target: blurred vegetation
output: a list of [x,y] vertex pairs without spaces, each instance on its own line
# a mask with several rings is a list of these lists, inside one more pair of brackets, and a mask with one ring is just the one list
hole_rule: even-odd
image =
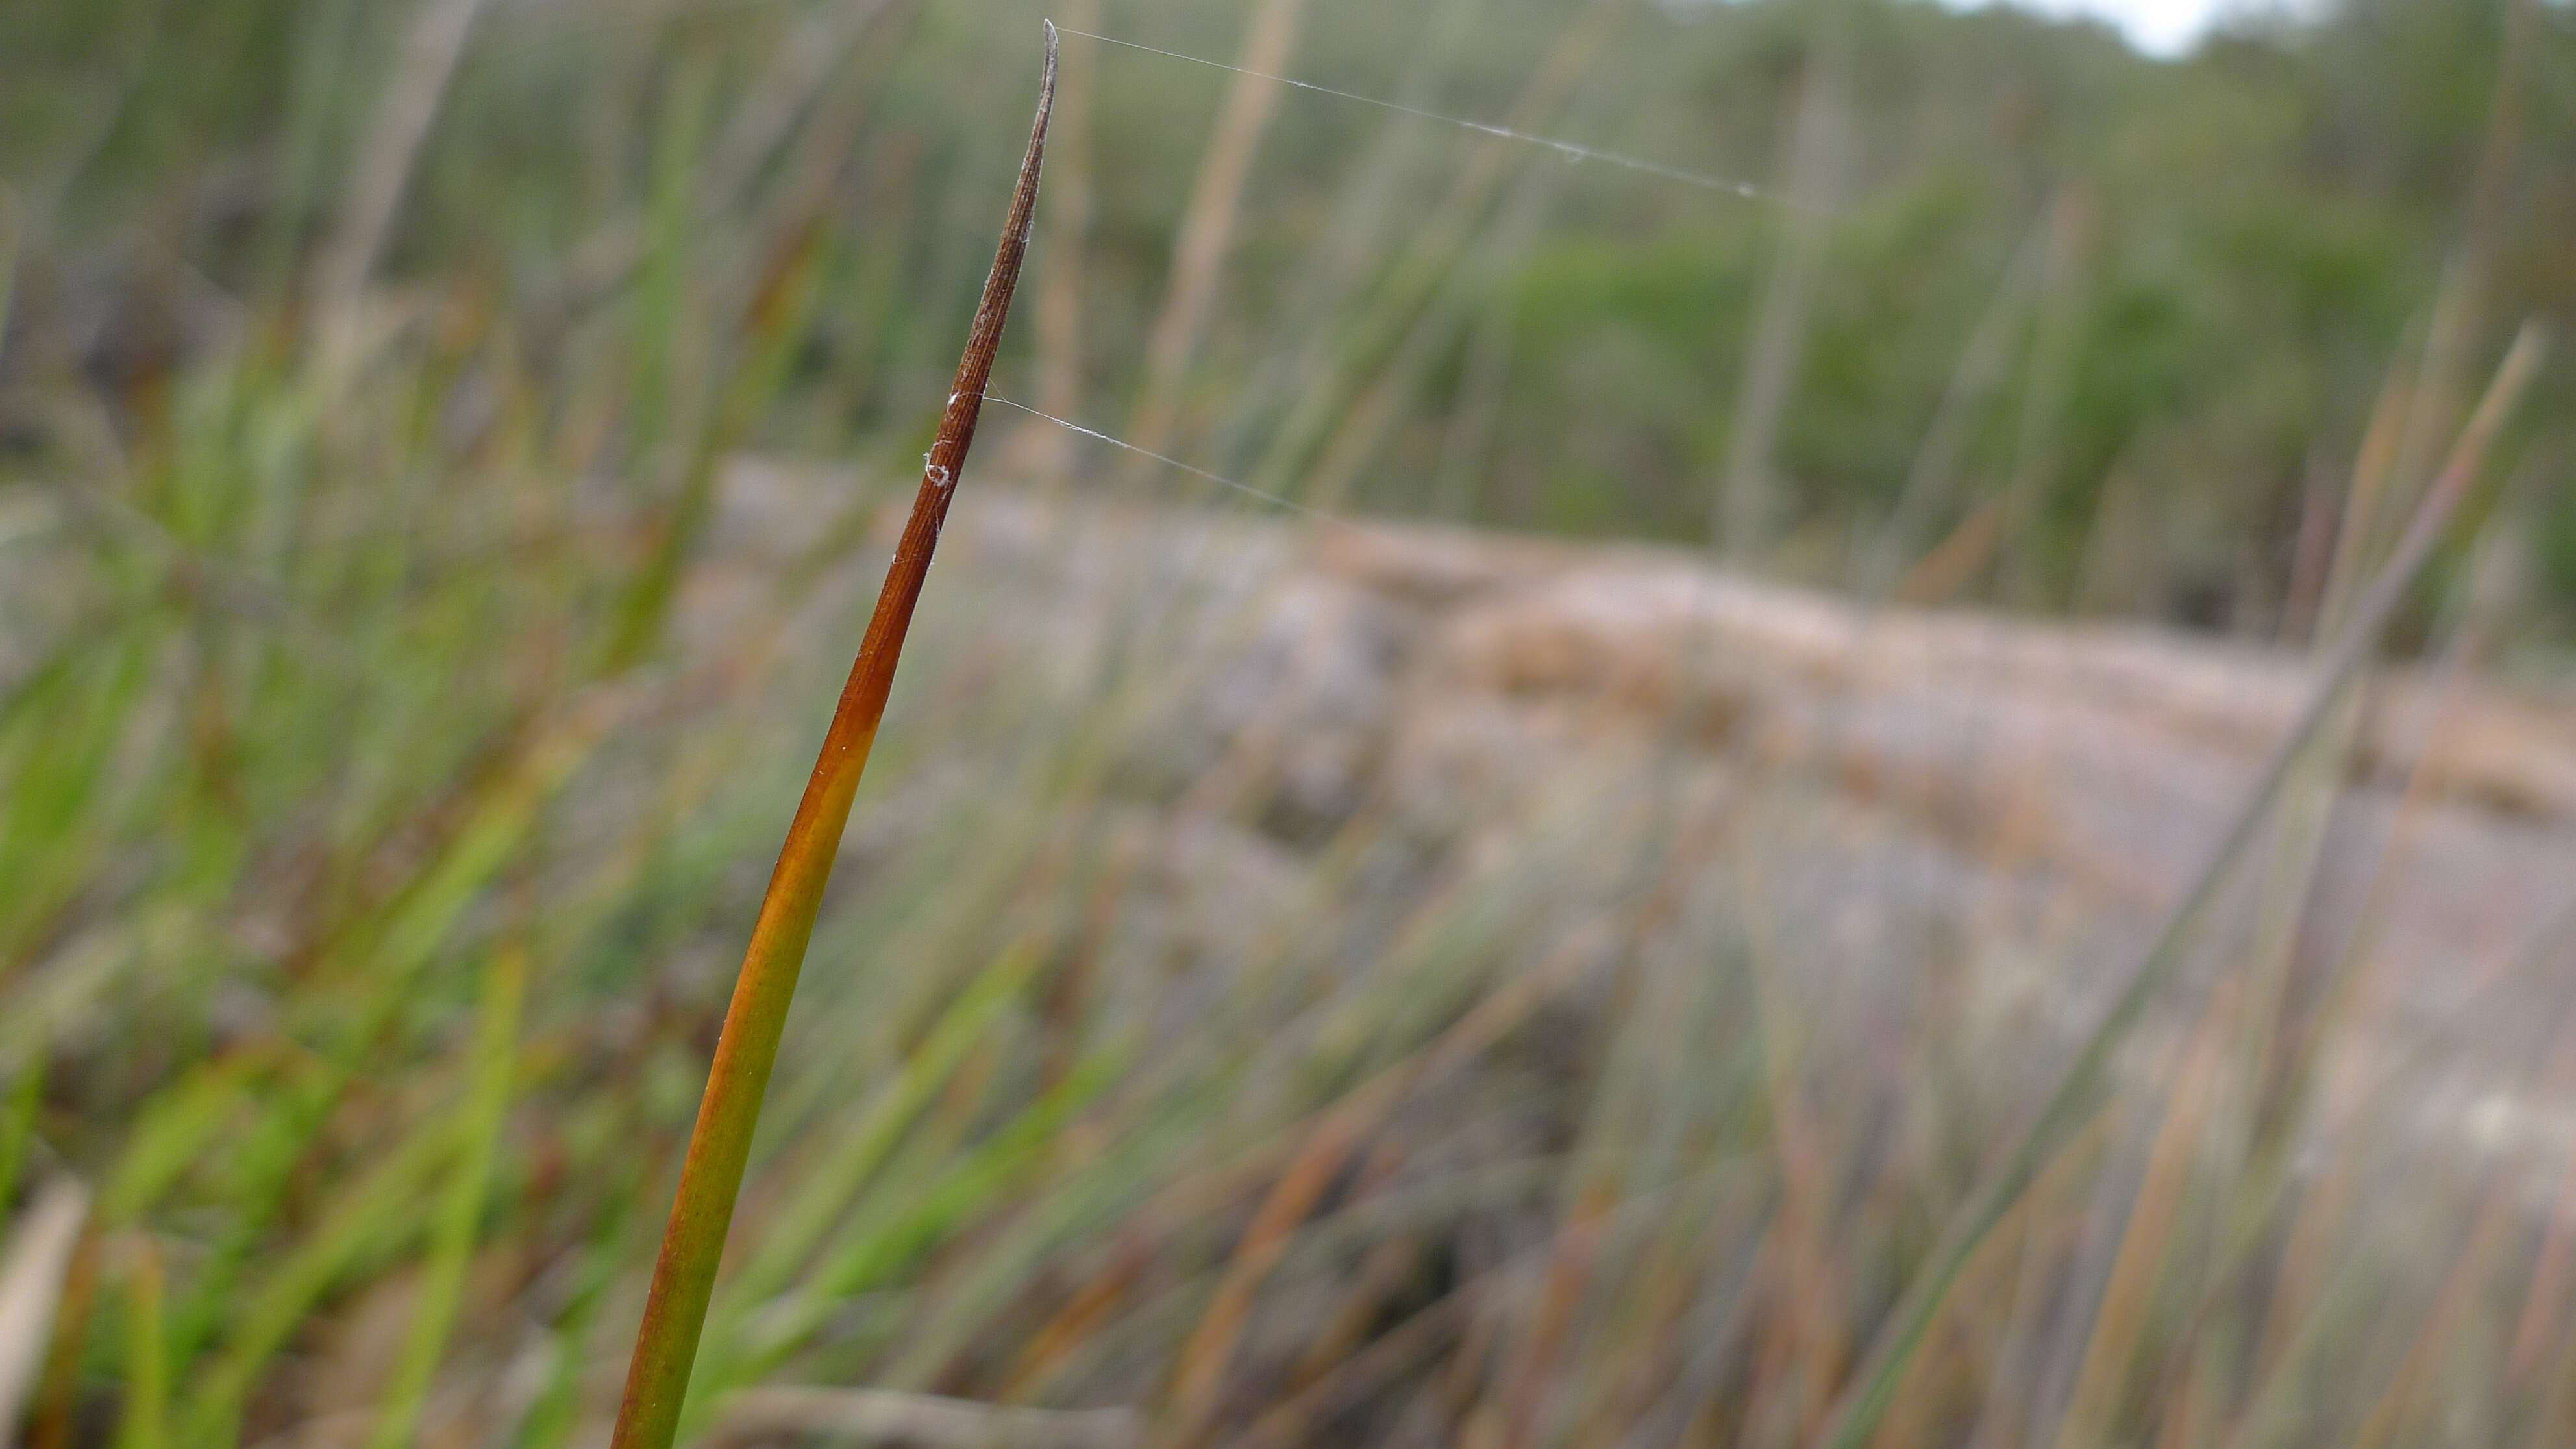
[[[13,0],[0,17],[0,1140],[0,1210],[67,1168],[98,1194],[36,1401],[37,1443],[206,1447],[309,1430],[322,1442],[562,1445],[599,1429],[743,929],[847,648],[836,586],[927,439],[1007,194],[1037,63],[1036,5],[1015,0]],[[1795,964],[1740,917],[1738,860],[1661,773],[1564,780],[1492,838],[1416,839],[1367,809],[1282,827],[1252,786],[1186,777],[1147,729],[1187,660],[1139,601],[1099,679],[1051,693],[1043,658],[959,601],[924,625],[787,1043],[701,1385],[862,1382],[1008,1402],[1150,1405],[1173,1443],[1438,1421],[1490,1443],[1650,1441],[1808,1439],[2040,1075],[1939,989],[1966,947],[1929,941],[1908,1009],[1799,1021]],[[2298,548],[2352,460],[2394,358],[2427,360],[2416,484],[2514,324],[2576,313],[2576,33],[2564,6],[2353,0],[2317,27],[2222,36],[2182,63],[2145,62],[2098,29],[1878,0],[1730,5],[1311,0],[1292,72],[1465,117],[1509,117],[1548,54],[1580,54],[1569,93],[1515,124],[1757,184],[1753,201],[1297,94],[1261,138],[1204,338],[1182,375],[1170,452],[1319,504],[1565,532],[1707,542],[1782,251],[1790,131],[1829,52],[1850,139],[1770,463],[1789,487],[1762,568],[1880,593],[1956,539],[1992,538],[1942,595],[2297,636]],[[2412,1161],[2365,1129],[2312,1195],[2289,1164],[2321,1031],[2272,1054],[2268,997],[2212,1003],[2195,1061],[2248,1045],[2241,1117],[2194,1096],[2124,1103],[2067,1149],[1909,1391],[1890,1443],[1961,1443],[1990,1384],[2072,1394],[2100,1442],[2390,1443],[2438,1422],[2455,1442],[2563,1443],[2576,1414],[2576,1343],[2528,1279],[2506,1188],[2436,1179],[2400,1211],[2347,1211]],[[1125,433],[1226,73],[1069,40],[1091,126],[1059,143],[1051,185],[1088,173],[1089,226],[1038,238],[1078,306],[1071,415]],[[861,466],[720,648],[672,637],[726,461],[746,452],[833,456]],[[2513,438],[2543,569],[2511,631],[2547,653],[2576,609],[2576,502],[2562,485],[2576,380],[2562,352]],[[1094,489],[1189,490],[1087,445],[1021,449],[994,412],[976,471],[1065,471]],[[1102,28],[1200,56],[1236,54],[1235,6],[1110,4]],[[1212,857],[1280,887],[1206,911],[1235,933],[1193,943],[1170,881]],[[1024,309],[996,387],[1035,402],[1050,364]],[[2140,1179],[2190,1185],[2106,1240]],[[1564,1314],[1485,1315],[1558,1284]],[[2116,1253],[2127,1315],[2092,1315]],[[1983,1442],[2025,1442],[2016,1398]]]
[[[1835,580],[1883,534],[1981,319],[2000,329],[1996,373],[1963,397],[1953,458],[1903,519],[1903,546],[1922,549],[2007,492],[2013,521],[1992,595],[2013,605],[2136,613],[2269,632],[2314,478],[2354,450],[2386,364],[2456,270],[2481,356],[2526,316],[2576,320],[2576,26],[2547,4],[2508,48],[2505,4],[2355,0],[2315,27],[2224,33],[2176,64],[2141,60],[2102,28],[1874,0],[1819,6],[1678,3],[1619,8],[1570,97],[1539,128],[1785,192],[1783,135],[1819,44],[1833,55],[1851,139],[1774,461],[1791,495],[1779,568]],[[1263,137],[1214,315],[1182,396],[1181,456],[1294,489],[1326,447],[1298,407],[1379,384],[1400,394],[1355,471],[1366,506],[1547,530],[1693,540],[1708,536],[1754,315],[1777,253],[1777,201],[1713,195],[1617,168],[1516,154],[1509,184],[1468,197],[1471,236],[1422,238],[1463,159],[1503,143],[1301,92]],[[921,434],[971,290],[1031,52],[1032,6],[859,4],[819,87],[786,94],[844,131],[831,157],[752,151],[708,128],[781,79],[809,14],[788,3],[521,3],[482,15],[408,191],[388,273],[412,284],[462,285],[523,328],[530,365],[555,370],[636,341],[596,299],[606,235],[657,213],[683,233],[660,283],[700,312],[765,244],[738,224],[806,167],[823,230],[814,326],[757,441],[836,453]],[[0,155],[28,239],[7,366],[25,376],[67,319],[83,364],[127,387],[207,341],[211,313],[276,319],[324,236],[406,21],[400,8],[329,0],[14,5],[0,39]],[[1231,78],[1213,69],[1075,40],[1076,83],[1095,87],[1088,233],[1040,241],[1080,249],[1082,420],[1121,432],[1208,121]],[[1462,0],[1416,8],[1315,0],[1294,54],[1296,73],[1468,117],[1498,117],[1576,12],[1534,0]],[[1220,59],[1238,42],[1228,6],[1111,7],[1110,31]],[[2576,595],[2576,503],[2561,489],[2539,542],[2560,621]],[[2576,371],[2562,361],[2544,387],[2543,449],[2564,452]],[[721,164],[686,205],[655,188],[711,148]],[[723,368],[643,348],[638,366]],[[1372,166],[1396,179],[1392,194],[1353,194]]]

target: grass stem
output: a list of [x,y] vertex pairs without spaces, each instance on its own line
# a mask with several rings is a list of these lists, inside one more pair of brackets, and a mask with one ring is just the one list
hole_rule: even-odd
[[674,1440],[721,1253],[786,1015],[854,796],[890,692],[892,679],[971,441],[1027,244],[1056,82],[1057,39],[1049,24],[1038,108],[1011,208],[910,518],[763,899],[722,1029],[647,1299],[612,1440],[612,1449],[667,1449]]

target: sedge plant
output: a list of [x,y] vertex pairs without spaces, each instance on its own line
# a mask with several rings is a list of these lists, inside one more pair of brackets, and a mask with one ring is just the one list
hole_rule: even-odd
[[1010,209],[909,519],[764,896],[717,1044],[648,1294],[612,1439],[612,1449],[668,1449],[676,1434],[719,1262],[784,1023],[854,797],[889,697],[894,672],[969,450],[1028,242],[1056,82],[1058,40],[1048,22],[1038,107]]

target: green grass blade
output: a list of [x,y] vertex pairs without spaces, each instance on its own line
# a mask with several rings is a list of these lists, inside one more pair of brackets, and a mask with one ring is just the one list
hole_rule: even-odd
[[422,1227],[428,1215],[423,1191],[439,1167],[453,1157],[460,1138],[460,1119],[445,1117],[420,1126],[366,1177],[346,1191],[314,1231],[247,1300],[221,1355],[200,1376],[185,1421],[185,1444],[226,1445],[238,1437],[241,1416],[264,1368],[333,1288],[364,1258],[400,1243]]
[[473,1056],[473,1082],[463,1129],[465,1138],[440,1209],[411,1332],[387,1393],[371,1443],[372,1449],[399,1449],[413,1441],[432,1381],[453,1324],[509,1102],[516,1059],[516,1041],[527,972],[525,953],[511,946],[496,953],[486,973]]
[[13,1201],[17,1180],[26,1162],[34,1134],[35,1120],[41,1103],[46,1059],[39,1053],[31,1053],[12,1081],[5,1105],[0,1105],[0,1214],[5,1214]]
[[168,1442],[169,1376],[165,1306],[165,1275],[158,1249],[148,1238],[136,1238],[128,1268],[125,1334],[125,1396],[116,1449],[163,1449]]

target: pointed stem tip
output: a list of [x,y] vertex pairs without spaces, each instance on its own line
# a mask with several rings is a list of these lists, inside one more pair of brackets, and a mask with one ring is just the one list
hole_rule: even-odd
[[1049,23],[1036,119],[994,260],[909,520],[760,908],[719,1040],[648,1296],[610,1449],[669,1449],[675,1437],[722,1250],[781,1033],[858,783],[890,692],[892,679],[973,435],[1031,231],[1057,71],[1057,35]]

